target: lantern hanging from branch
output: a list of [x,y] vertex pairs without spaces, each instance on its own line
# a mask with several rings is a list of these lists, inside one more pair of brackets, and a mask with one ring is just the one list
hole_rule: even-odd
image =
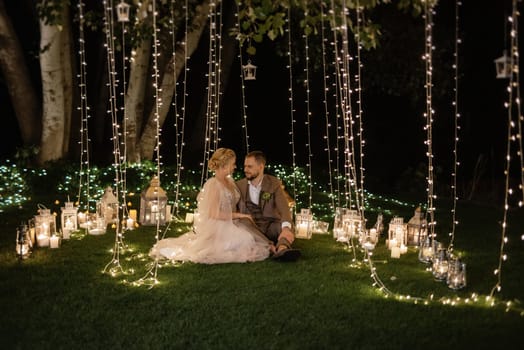
[[145,226],[161,225],[165,225],[166,221],[166,214],[167,196],[165,191],[160,186],[160,182],[157,176],[154,176],[150,182],[150,186],[141,193],[140,206],[140,223]]
[[504,52],[502,56],[494,60],[495,65],[496,69],[496,74],[497,72],[496,78],[501,79],[506,79],[511,77],[512,71],[512,63],[510,57],[508,57],[506,52],[504,49]]
[[256,80],[256,72],[257,66],[253,65],[249,59],[247,64],[242,66],[245,80]]
[[66,240],[70,238],[70,234],[78,229],[78,208],[74,206],[74,202],[66,201],[64,207],[61,207],[61,220],[62,238]]
[[295,223],[295,229],[296,235],[295,233],[296,238],[310,239],[312,235],[313,217],[310,209],[301,209],[300,214],[296,214]]
[[20,224],[17,229],[16,249],[16,254],[18,258],[22,260],[27,258],[31,252],[32,244],[29,234],[28,226],[24,224]]
[[48,247],[50,242],[50,238],[56,231],[56,221],[55,216],[51,214],[49,209],[42,205],[39,205],[38,213],[35,217],[35,234],[38,247]]
[[120,22],[128,22],[129,20],[130,5],[126,3],[123,1],[122,1],[116,6],[117,10],[117,14],[118,20]]

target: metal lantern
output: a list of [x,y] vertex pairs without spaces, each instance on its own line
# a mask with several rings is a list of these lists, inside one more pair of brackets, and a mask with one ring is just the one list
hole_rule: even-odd
[[448,272],[449,266],[449,258],[447,250],[444,248],[439,248],[433,260],[432,267],[432,272],[435,279],[439,281],[443,281],[447,279]]
[[24,224],[20,224],[17,229],[16,248],[16,254],[19,259],[24,259],[28,258],[29,254],[31,253],[32,243],[29,234],[28,226]]
[[429,264],[433,259],[437,251],[438,243],[438,242],[428,236],[427,236],[425,240],[421,243],[419,251],[419,261]]
[[313,216],[310,209],[301,209],[300,214],[297,214],[295,220],[295,238],[310,239],[312,235],[313,221]]
[[459,258],[450,258],[448,272],[446,281],[449,288],[456,290],[464,288],[466,285],[466,264],[462,262]]
[[74,206],[74,202],[65,202],[65,206],[61,208],[61,217],[62,239],[70,239],[70,234],[78,229],[78,208]]
[[357,210],[347,209],[343,217],[343,221],[344,229],[348,238],[359,236],[361,231],[362,225],[362,218]]
[[389,224],[388,231],[388,237],[389,247],[391,250],[394,245],[400,247],[406,244],[406,233],[407,229],[406,228],[407,224],[404,223],[404,219],[402,217],[398,217],[394,216]]
[[344,229],[344,225],[343,218],[347,210],[346,208],[338,207],[337,207],[335,211],[334,221],[333,232],[333,237],[337,240],[342,239],[346,237],[346,234]]
[[257,66],[253,65],[249,59],[247,64],[242,66],[245,80],[256,80],[256,72]]
[[49,209],[48,209],[43,206],[39,205],[38,213],[35,217],[35,235],[38,247],[48,247],[50,243],[50,238],[56,231],[56,221],[55,216],[51,214]]
[[140,206],[140,223],[145,226],[160,225],[165,225],[166,221],[166,214],[167,196],[165,191],[160,186],[160,182],[157,176],[154,176],[151,181],[149,187],[141,193]]
[[329,223],[324,221],[313,220],[312,227],[313,225],[312,232],[315,234],[328,234],[329,228]]
[[511,65],[512,63],[510,57],[507,56],[506,51],[504,51],[503,56],[500,57],[494,60],[495,65],[496,69],[496,74],[497,72],[496,78],[503,79],[509,78],[510,77],[512,73],[512,69]]
[[119,23],[120,22],[128,22],[129,20],[130,5],[129,5],[123,1],[121,1],[116,7],[117,11],[117,15]]
[[422,212],[420,207],[417,207],[412,218],[408,221],[407,226],[406,245],[413,245],[417,246],[421,244],[425,239],[427,235],[427,221],[424,216]]
[[114,223],[118,223],[118,200],[114,194],[112,189],[109,185],[105,190],[105,192],[97,204],[97,212],[98,216],[104,219],[106,224]]

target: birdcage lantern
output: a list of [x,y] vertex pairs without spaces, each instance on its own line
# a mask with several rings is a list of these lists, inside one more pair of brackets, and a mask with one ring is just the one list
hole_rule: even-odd
[[101,198],[97,204],[97,211],[98,217],[103,218],[106,224],[114,223],[118,223],[118,207],[119,205],[117,197],[114,194],[112,189],[109,185],[105,190],[105,191]]
[[15,246],[16,255],[20,260],[27,259],[31,253],[32,243],[29,234],[28,226],[26,224],[22,224],[17,227],[16,248]]
[[407,224],[404,223],[404,218],[395,216],[391,220],[388,227],[388,243],[390,250],[394,246],[398,246],[398,247],[402,246],[406,244],[406,238]]
[[130,5],[123,1],[121,1],[116,7],[117,11],[117,15],[119,23],[120,22],[129,22]]
[[446,248],[440,247],[434,257],[432,263],[432,272],[435,279],[439,281],[445,281],[447,278],[449,267],[449,256]]
[[466,264],[462,262],[459,258],[454,257],[449,260],[449,265],[446,282],[449,288],[454,290],[458,290],[466,287]]
[[310,209],[301,209],[301,212],[298,214],[296,214],[295,221],[295,237],[303,239],[310,239],[312,235],[313,221],[313,216]]
[[160,186],[159,177],[155,176],[151,179],[149,187],[144,190],[141,194],[140,205],[140,223],[144,226],[165,225],[166,221],[166,216],[167,196],[165,191]]
[[501,79],[505,79],[511,77],[512,71],[512,63],[510,57],[508,57],[506,51],[504,51],[503,55],[500,57],[494,60],[496,71],[496,78]]
[[406,245],[419,246],[425,239],[427,235],[427,222],[422,211],[420,207],[417,207],[414,213],[414,216],[409,220],[407,224]]
[[70,234],[78,229],[78,208],[74,206],[73,202],[68,201],[64,203],[64,207],[61,207],[61,219],[62,239],[66,240],[70,238]]
[[38,214],[34,216],[35,222],[35,235],[38,247],[48,247],[50,243],[50,237],[56,233],[56,219],[54,215],[43,205],[39,205]]
[[256,72],[257,66],[253,65],[249,59],[247,63],[247,64],[242,66],[245,80],[256,80]]
[[360,236],[362,225],[362,218],[358,211],[353,209],[347,209],[343,217],[343,222],[345,233],[348,238]]

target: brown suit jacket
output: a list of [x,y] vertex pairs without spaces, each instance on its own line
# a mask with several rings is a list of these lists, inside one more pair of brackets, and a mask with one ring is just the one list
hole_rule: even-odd
[[[286,197],[280,180],[274,176],[266,174],[264,174],[261,187],[260,198],[259,204],[262,209],[263,216],[280,222],[287,221],[293,225],[293,221],[287,198]],[[249,198],[248,180],[245,178],[237,181],[236,184],[239,189],[241,196],[238,206],[239,213],[249,213],[245,203]]]

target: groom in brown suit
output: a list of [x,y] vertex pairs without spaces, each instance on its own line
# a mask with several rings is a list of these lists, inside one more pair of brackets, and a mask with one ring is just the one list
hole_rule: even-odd
[[259,151],[252,151],[245,156],[244,167],[245,178],[235,182],[240,191],[241,196],[238,206],[239,212],[250,215],[258,229],[268,238],[276,244],[275,252],[273,258],[280,260],[290,261],[295,260],[300,256],[300,251],[296,249],[292,249],[292,244],[295,238],[293,227],[293,221],[288,201],[280,180],[272,175],[264,174],[264,170],[266,162],[266,158],[263,152]]

